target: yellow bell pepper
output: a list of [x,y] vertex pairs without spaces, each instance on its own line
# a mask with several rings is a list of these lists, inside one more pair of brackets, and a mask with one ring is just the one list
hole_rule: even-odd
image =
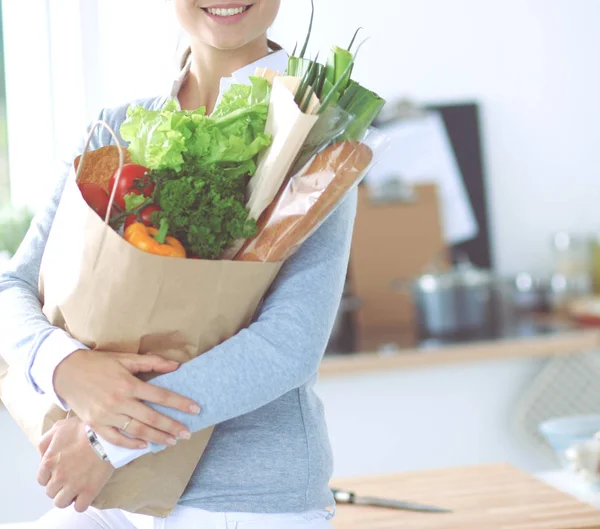
[[[124,239],[137,248],[145,252],[162,256],[180,258],[187,258],[186,251],[180,241],[173,237],[167,236],[161,236],[158,229],[151,227],[139,222],[136,222],[127,227],[124,233]],[[164,238],[164,243],[158,242]]]

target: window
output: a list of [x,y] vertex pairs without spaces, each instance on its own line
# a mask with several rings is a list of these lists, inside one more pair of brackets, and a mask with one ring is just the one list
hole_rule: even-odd
[[4,55],[4,42],[2,26],[2,6],[0,3],[0,208],[6,208],[10,201],[10,184],[8,160],[8,141],[6,111],[6,89],[5,78]]

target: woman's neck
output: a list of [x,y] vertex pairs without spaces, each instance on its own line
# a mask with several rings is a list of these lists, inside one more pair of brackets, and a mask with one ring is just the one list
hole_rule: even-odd
[[233,50],[219,50],[198,41],[191,42],[191,63],[189,73],[179,93],[179,100],[181,108],[187,110],[194,110],[205,106],[208,114],[212,113],[219,95],[221,78],[230,77],[237,70],[260,59],[268,54],[269,50],[266,38],[256,40],[239,49]]

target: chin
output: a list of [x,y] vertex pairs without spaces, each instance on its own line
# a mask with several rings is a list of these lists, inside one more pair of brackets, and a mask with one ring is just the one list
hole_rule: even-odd
[[250,43],[246,39],[242,38],[238,35],[233,36],[222,36],[214,37],[205,41],[209,45],[214,48],[223,51],[232,51],[240,49]]

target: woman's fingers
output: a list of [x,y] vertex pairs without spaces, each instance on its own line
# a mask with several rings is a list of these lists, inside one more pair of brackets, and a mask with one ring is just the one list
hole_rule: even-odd
[[51,479],[46,486],[46,494],[49,498],[54,499],[61,490],[62,488],[62,483],[61,483],[56,479]]
[[161,431],[155,429],[140,421],[133,419],[130,423],[127,429],[127,434],[133,436],[139,440],[140,439],[157,444],[169,446],[173,446],[177,444],[177,436],[173,436]]
[[173,372],[178,368],[180,364],[166,359],[157,355],[133,354],[119,354],[116,358],[131,374],[148,373],[148,372],[165,373]]
[[123,434],[115,428],[110,426],[101,426],[94,429],[95,432],[110,443],[124,448],[135,449],[147,448],[147,444],[143,440],[129,437]]
[[60,509],[65,509],[71,505],[75,499],[75,493],[69,488],[65,487],[60,490],[56,495],[54,501],[54,506]]
[[37,447],[40,454],[43,457],[49,446],[52,440],[53,436],[53,430],[51,429],[43,435],[38,443]]
[[74,508],[76,512],[81,513],[85,512],[91,505],[94,499],[91,494],[87,493],[83,493],[76,498]]
[[150,442],[165,445],[175,446],[177,437],[187,439],[191,437],[184,426],[152,409],[148,406],[134,399],[129,399],[122,407],[123,413],[108,416],[106,422],[101,424],[90,424],[91,428],[108,441],[116,445],[126,448],[146,448],[141,446],[141,442]]
[[137,381],[134,392],[134,396],[139,399],[163,406],[168,408],[175,409],[188,414],[196,414],[200,413],[200,407],[192,400],[170,391],[153,385],[147,382]]
[[46,487],[48,484],[52,476],[51,471],[47,467],[44,460],[42,460],[37,473],[37,481],[40,486]]
[[[182,424],[155,410],[149,406],[139,401],[133,401],[125,413],[136,420],[138,424],[134,425],[133,422],[127,427],[126,432],[151,442],[158,442],[162,444],[167,444],[169,438],[176,438],[189,439],[191,435],[188,429]],[[161,440],[157,441],[154,432],[152,440],[141,436],[136,433],[135,429],[139,429],[139,425],[144,425],[148,426],[150,430],[162,433]]]
[[127,436],[115,427],[103,426],[95,430],[98,434],[112,444],[126,448],[137,449],[146,448],[146,442],[169,446],[173,446],[178,443],[176,437],[150,427],[136,419],[132,419],[129,423],[126,431]]

